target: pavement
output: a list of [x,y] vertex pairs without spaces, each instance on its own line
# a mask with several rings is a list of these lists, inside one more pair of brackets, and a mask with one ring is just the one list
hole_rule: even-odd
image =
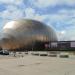
[[23,57],[13,57],[9,55],[10,56],[0,56],[0,75],[75,75],[75,57],[69,58],[63,58],[55,57],[41,56],[26,55]]

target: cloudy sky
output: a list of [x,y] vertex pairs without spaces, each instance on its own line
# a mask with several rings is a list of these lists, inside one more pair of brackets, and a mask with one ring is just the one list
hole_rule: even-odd
[[2,28],[6,22],[17,19],[26,18],[34,19],[37,20],[41,21],[50,26],[55,30],[59,40],[75,40],[75,0],[0,0],[0,31],[2,31]]

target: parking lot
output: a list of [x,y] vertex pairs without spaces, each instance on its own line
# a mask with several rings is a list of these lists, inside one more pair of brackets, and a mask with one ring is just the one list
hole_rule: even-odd
[[0,56],[0,60],[1,58],[0,63],[0,75],[75,75],[75,56],[74,56],[67,58],[52,57],[44,56],[40,56],[30,55],[26,55],[23,57],[13,57],[9,55],[10,56]]

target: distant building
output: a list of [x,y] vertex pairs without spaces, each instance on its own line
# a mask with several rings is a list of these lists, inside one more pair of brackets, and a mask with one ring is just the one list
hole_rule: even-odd
[[51,51],[75,51],[75,41],[55,41],[53,42],[49,42],[45,43],[46,47],[45,45],[46,50]]

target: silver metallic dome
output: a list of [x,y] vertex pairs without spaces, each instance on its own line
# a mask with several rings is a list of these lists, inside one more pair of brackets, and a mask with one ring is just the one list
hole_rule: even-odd
[[53,29],[50,27],[38,21],[25,19],[21,19],[23,20],[15,20],[7,23],[3,28],[2,37],[0,39],[0,44],[3,50],[4,49],[8,49],[9,50],[19,48],[25,47],[23,48],[30,47],[31,47],[33,43],[34,45],[38,42],[44,42],[53,41],[57,41],[57,38],[55,33]]

